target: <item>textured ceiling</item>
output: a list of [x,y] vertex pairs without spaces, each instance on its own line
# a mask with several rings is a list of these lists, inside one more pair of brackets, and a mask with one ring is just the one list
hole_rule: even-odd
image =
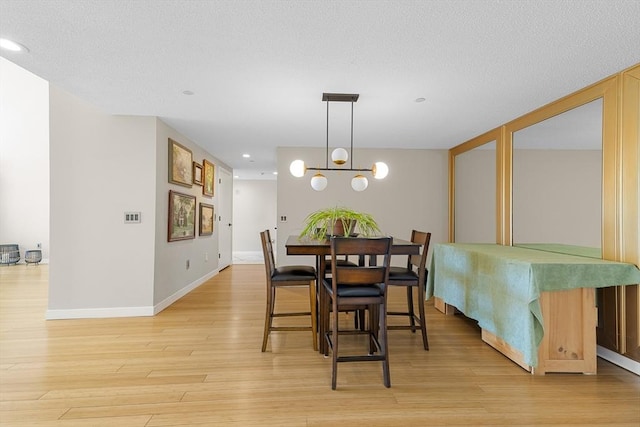
[[[359,147],[400,148],[449,148],[567,94],[640,62],[640,1],[511,1],[507,0],[441,1],[288,1],[54,0],[0,0],[0,36],[16,40],[31,49],[28,54],[1,53],[4,57],[112,114],[157,116],[226,163],[243,177],[268,177],[275,168],[277,146],[324,146],[326,138],[326,106],[321,100],[323,92],[360,93],[354,112],[354,146]],[[350,113],[332,103],[330,146],[348,145],[348,131]],[[251,153],[251,160],[241,158],[242,153]],[[183,95],[184,90],[194,91],[194,96]],[[427,98],[423,103],[413,102],[418,97]]]

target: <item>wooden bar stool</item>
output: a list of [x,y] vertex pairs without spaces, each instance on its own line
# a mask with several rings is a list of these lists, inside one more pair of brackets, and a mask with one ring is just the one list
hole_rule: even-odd
[[[317,324],[316,295],[316,271],[314,267],[299,265],[282,266],[276,267],[272,244],[269,229],[260,233],[264,257],[266,274],[267,296],[266,312],[262,348],[262,352],[266,351],[268,337],[272,331],[312,331],[313,347],[317,352],[318,347]],[[294,312],[275,312],[276,289],[283,287],[298,287],[306,285],[309,289],[310,306],[308,311]],[[273,319],[277,317],[291,317],[294,316],[310,316],[310,326],[273,326]]]
[[[389,274],[389,286],[402,286],[406,287],[407,297],[407,311],[400,311],[388,312],[388,316],[403,316],[408,318],[408,325],[396,325],[388,326],[388,330],[395,330],[399,329],[410,330],[415,333],[417,326],[421,331],[424,350],[429,349],[426,327],[425,304],[425,290],[428,271],[426,269],[426,260],[430,242],[431,234],[412,229],[411,242],[418,243],[422,246],[420,255],[409,255],[407,261],[406,267],[399,267],[391,266]],[[415,288],[416,290],[418,305],[418,316],[415,312],[413,295]]]
[[[336,389],[337,381],[337,364],[343,362],[381,361],[383,369],[383,379],[385,387],[390,387],[390,379],[388,354],[386,313],[387,285],[389,273],[390,252],[392,239],[388,237],[381,238],[331,237],[332,276],[324,278],[320,293],[321,336],[327,343],[323,352],[328,356],[328,348],[332,349],[332,389]],[[367,327],[363,330],[340,330],[338,319],[340,312],[355,307],[365,307],[369,313]],[[348,334],[366,334],[369,339],[366,353],[352,355],[339,355],[339,336]],[[350,266],[338,262],[342,255],[352,255],[385,256],[381,266],[372,265]]]

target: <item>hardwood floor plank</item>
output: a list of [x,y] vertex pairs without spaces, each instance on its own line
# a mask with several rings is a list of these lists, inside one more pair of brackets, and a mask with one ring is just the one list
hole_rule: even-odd
[[[47,265],[0,267],[0,426],[89,426],[306,426],[346,425],[355,426],[567,426],[640,426],[640,377],[598,358],[598,375],[554,374],[533,377],[482,341],[476,323],[462,316],[444,316],[426,302],[430,351],[424,352],[419,335],[404,331],[389,331],[391,389],[383,388],[380,363],[341,364],[338,369],[338,390],[330,389],[331,362],[312,349],[310,332],[273,332],[266,353],[261,352],[265,297],[264,266],[246,264],[229,267],[154,317],[104,319],[44,320],[47,302]],[[300,288],[278,293],[279,308],[296,310],[307,305],[307,293]],[[403,308],[403,293],[391,293],[389,307]],[[351,326],[354,317],[345,315],[340,322]],[[290,324],[303,319],[276,319]]]

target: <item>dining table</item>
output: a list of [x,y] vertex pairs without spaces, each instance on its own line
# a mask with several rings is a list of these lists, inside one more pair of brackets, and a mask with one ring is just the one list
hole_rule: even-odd
[[[304,236],[290,235],[285,244],[287,255],[311,255],[315,257],[317,275],[316,286],[318,295],[320,283],[324,279],[326,270],[327,258],[331,253],[330,239],[314,239]],[[421,244],[398,238],[393,238],[391,250],[391,255],[416,255],[420,254]],[[324,352],[324,337],[319,334],[320,344],[318,347],[320,352]],[[371,258],[368,263],[373,266],[377,262],[375,258]]]

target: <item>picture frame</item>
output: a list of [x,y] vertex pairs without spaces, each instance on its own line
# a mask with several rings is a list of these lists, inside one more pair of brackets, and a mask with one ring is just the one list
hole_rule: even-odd
[[193,166],[192,168],[193,158],[192,151],[176,141],[169,138],[169,157],[169,182],[175,184],[191,188],[193,180]]
[[203,163],[203,195],[210,197],[214,197],[215,177],[215,165],[204,158]]
[[170,190],[169,195],[168,226],[168,242],[182,240],[195,239],[196,205],[196,197],[194,196]]
[[198,163],[194,161],[193,164],[193,182],[194,184],[202,186],[203,184],[203,166]]
[[212,235],[214,230],[215,219],[214,206],[210,204],[200,203],[199,206],[199,236],[205,236]]

